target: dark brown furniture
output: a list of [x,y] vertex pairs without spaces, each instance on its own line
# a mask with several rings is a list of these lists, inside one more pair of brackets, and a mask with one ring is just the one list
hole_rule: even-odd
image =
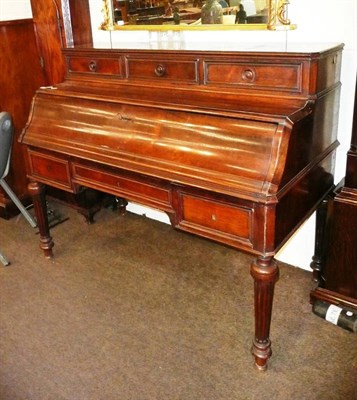
[[318,263],[313,263],[313,267],[317,270],[316,276],[318,283],[318,287],[312,291],[311,297],[313,302],[317,300],[322,300],[329,303],[352,309],[357,310],[357,92],[356,90],[352,133],[351,146],[347,156],[347,163],[345,179],[337,189],[335,197],[329,200],[325,205],[329,209],[320,211],[326,218],[326,230],[320,242],[322,252]]
[[[32,99],[36,90],[40,86],[44,84],[45,80],[36,43],[33,21],[30,19],[24,19],[12,21],[0,21],[0,56],[1,60],[0,81],[0,112],[3,111],[10,113],[14,124],[14,139],[12,150],[10,170],[6,180],[19,199],[27,205],[31,200],[27,190],[28,181],[26,175],[23,148],[18,142],[19,136],[27,120]],[[5,192],[0,187],[0,217],[8,219],[20,211],[18,209]]]
[[46,186],[77,196],[86,187],[116,195],[125,204],[126,198],[168,212],[173,226],[257,255],[251,269],[255,287],[255,334],[253,352],[258,367],[264,370],[271,353],[269,334],[274,285],[278,278],[278,268],[274,260],[276,252],[333,188],[333,162],[335,153],[340,84],[339,79],[342,45],[327,48],[316,46],[279,51],[267,48],[242,52],[210,51],[93,50],[89,17],[88,0],[37,0],[31,2],[42,56],[49,81],[56,85],[66,75],[64,82],[51,89],[38,90],[28,122],[21,139],[27,153],[28,175],[40,229],[40,244],[47,257],[51,257],[53,244],[49,231],[44,199]]
[[313,47],[277,51],[271,48],[241,52],[225,51],[117,50],[100,50],[78,47],[64,49],[67,71],[66,80],[54,88],[40,89],[35,96],[28,122],[21,137],[27,156],[28,175],[40,232],[40,245],[47,258],[52,256],[53,241],[49,232],[45,201],[45,187],[50,186],[75,194],[84,187],[101,190],[114,195],[165,211],[175,228],[202,236],[256,255],[250,271],[254,279],[255,307],[255,334],[252,351],[259,369],[265,369],[272,350],[269,335],[274,287],[279,274],[274,255],[332,189],[340,86],[339,78],[342,44],[331,48]]

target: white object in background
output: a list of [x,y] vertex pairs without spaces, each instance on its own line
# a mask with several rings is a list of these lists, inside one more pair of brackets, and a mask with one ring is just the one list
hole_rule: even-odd
[[23,19],[32,18],[32,12],[30,0],[20,0],[16,1],[12,0],[0,0],[0,21],[6,21]]
[[241,3],[243,5],[244,9],[246,12],[247,16],[254,15],[256,14],[256,8],[254,0],[242,0]]

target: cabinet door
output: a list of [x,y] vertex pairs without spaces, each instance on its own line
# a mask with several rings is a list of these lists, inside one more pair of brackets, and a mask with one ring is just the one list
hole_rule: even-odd
[[[13,142],[10,171],[6,179],[11,188],[22,201],[26,202],[27,192],[27,182],[23,150],[22,146],[18,142],[18,138],[26,123],[29,114],[32,97],[37,89],[45,83],[44,75],[41,66],[34,31],[34,25],[31,19],[19,20],[0,22],[0,51],[1,59],[0,90],[1,94],[0,101],[0,111],[6,111],[10,113],[13,119],[15,129]],[[18,210],[0,188],[0,216],[7,218]]]
[[40,52],[44,65],[47,81],[47,85],[52,85],[63,81],[65,76],[66,67],[64,58],[61,51],[63,47],[78,45],[92,46],[92,38],[89,7],[89,0],[61,0],[57,1],[49,0],[31,0],[33,18],[36,28],[36,34]]

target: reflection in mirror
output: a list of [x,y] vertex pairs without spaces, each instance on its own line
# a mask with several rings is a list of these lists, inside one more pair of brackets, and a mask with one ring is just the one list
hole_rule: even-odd
[[235,28],[246,29],[291,29],[290,21],[286,17],[286,10],[289,0],[103,0],[103,11],[104,21],[100,27],[105,30],[130,29],[155,29],[161,30],[200,29],[231,29]]

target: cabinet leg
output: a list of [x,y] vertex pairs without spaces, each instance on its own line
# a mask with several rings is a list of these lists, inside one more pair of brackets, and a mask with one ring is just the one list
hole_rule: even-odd
[[52,258],[53,255],[52,250],[54,244],[50,235],[49,228],[45,195],[45,186],[37,182],[31,182],[28,186],[29,192],[32,197],[35,213],[39,230],[40,236],[40,247],[43,251],[46,258]]
[[328,198],[325,198],[318,207],[316,211],[316,220],[315,239],[315,243],[314,254],[310,266],[313,271],[313,279],[319,286],[322,282],[322,271],[324,262],[325,250],[325,239],[327,219],[328,209]]
[[260,256],[251,264],[251,274],[254,279],[254,296],[255,318],[255,336],[252,347],[252,354],[254,355],[256,367],[260,370],[266,370],[267,366],[267,362],[272,353],[271,348],[271,343],[269,338],[274,290],[275,284],[279,277],[279,269],[273,257],[266,257]]
[[124,198],[120,197],[116,197],[115,201],[116,201],[115,205],[115,209],[119,209],[118,210],[119,215],[124,215],[126,212],[126,207],[128,204],[127,200]]

